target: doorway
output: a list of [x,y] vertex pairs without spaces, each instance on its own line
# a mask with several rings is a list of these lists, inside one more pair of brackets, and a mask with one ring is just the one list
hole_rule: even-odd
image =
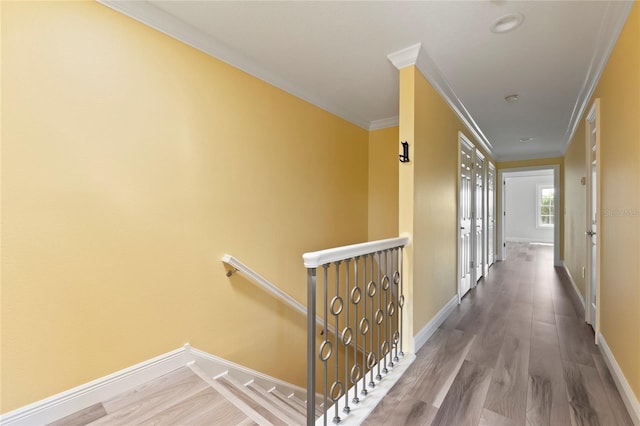
[[[500,187],[500,193],[498,199],[498,210],[499,214],[498,229],[497,260],[501,261],[506,259],[507,254],[506,247],[507,239],[516,242],[554,244],[554,266],[561,266],[560,251],[560,214],[561,210],[560,199],[559,165],[541,166],[503,169],[498,171],[498,180]],[[509,182],[515,186],[517,179],[528,180],[527,185],[521,185],[521,191],[518,196],[522,202],[516,204],[518,209],[507,210],[507,195]],[[542,183],[531,186],[531,181],[535,181],[537,176],[544,176],[548,176],[547,184]],[[515,228],[520,228],[517,235],[507,235]],[[526,230],[521,226],[513,221],[526,224]],[[526,194],[521,192],[528,188]],[[546,230],[546,237],[540,237],[545,234]]]
[[495,210],[493,191],[495,187],[495,166],[484,158],[486,157],[460,132],[459,137],[458,214],[459,235],[458,242],[458,297],[459,301],[471,288],[475,287],[480,279],[488,274],[489,266],[493,261],[494,255],[493,218]]
[[586,118],[586,143],[587,197],[586,264],[585,272],[586,284],[586,297],[587,305],[585,311],[585,319],[593,328],[597,337],[599,331],[599,322],[597,305],[599,298],[599,239],[597,234],[599,227],[598,203],[599,187],[599,157],[600,135],[600,106],[599,99],[596,99]]
[[473,220],[473,190],[474,186],[473,181],[474,146],[460,133],[459,142],[459,186],[458,197],[459,215],[458,219],[459,227],[458,256],[458,296],[459,300],[470,290],[473,276],[473,242],[474,236],[472,231]]

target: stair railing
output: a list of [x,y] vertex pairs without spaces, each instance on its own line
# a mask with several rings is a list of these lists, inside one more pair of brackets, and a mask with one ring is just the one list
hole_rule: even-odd
[[[324,413],[319,423],[327,425],[330,410],[334,424],[341,422],[341,411],[347,416],[351,410],[350,403],[356,405],[382,380],[404,355],[402,336],[403,326],[402,315],[404,302],[402,272],[403,249],[409,240],[403,237],[363,243],[303,254],[304,265],[307,269],[307,395],[316,394],[316,362],[322,363],[321,382]],[[315,425],[315,398],[307,398],[307,425]],[[320,334],[321,341],[317,345],[316,316],[321,317],[323,330]],[[317,315],[316,298],[320,298],[321,314]],[[331,335],[326,332],[332,327],[337,331]],[[322,294],[317,297],[318,289]]]
[[[307,308],[302,304],[261,275],[245,264],[233,256],[228,254],[223,254],[222,262],[232,267],[234,269],[228,270],[227,275],[229,277],[235,272],[240,272],[254,284],[274,297],[300,313],[306,317],[307,315]],[[316,316],[316,321],[319,326],[323,327],[324,323],[321,317]],[[331,333],[335,333],[335,329],[330,325],[328,331]]]

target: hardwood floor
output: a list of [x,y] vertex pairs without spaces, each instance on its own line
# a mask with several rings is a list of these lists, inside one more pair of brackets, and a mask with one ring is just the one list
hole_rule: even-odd
[[437,425],[510,426],[539,425],[562,426],[574,425],[631,426],[632,422],[610,374],[594,342],[593,330],[583,322],[584,312],[565,273],[553,267],[553,246],[513,243],[508,245],[507,260],[495,264],[486,278],[466,296],[454,312],[417,354],[417,359],[384,400],[365,421],[364,425]]
[[[553,248],[549,245],[511,244],[508,248],[508,260],[494,265],[486,279],[464,297],[461,303],[417,354],[416,360],[366,420],[363,425],[514,426],[597,426],[633,426],[605,362],[594,343],[593,330],[583,322],[584,312],[567,277],[553,266]],[[229,374],[212,378],[192,364],[122,394],[52,423],[56,426],[109,425],[285,425],[305,423],[304,402],[273,389],[268,390],[253,383],[241,383]]]

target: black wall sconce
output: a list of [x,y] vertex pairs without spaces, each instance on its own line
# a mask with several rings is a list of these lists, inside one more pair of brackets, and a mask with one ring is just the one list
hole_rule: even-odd
[[407,141],[403,141],[401,142],[402,148],[402,154],[398,155],[401,163],[406,163],[410,161],[409,156],[409,145]]

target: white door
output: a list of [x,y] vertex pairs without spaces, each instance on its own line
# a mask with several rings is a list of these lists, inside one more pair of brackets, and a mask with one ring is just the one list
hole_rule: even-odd
[[472,279],[472,270],[471,268],[473,256],[472,234],[472,224],[473,190],[472,181],[473,157],[473,148],[466,140],[461,137],[459,141],[459,147],[460,151],[459,158],[460,169],[459,180],[459,226],[460,230],[459,237],[459,254],[458,258],[459,270],[459,298],[461,298],[470,290]]
[[495,167],[491,162],[489,164],[487,175],[487,266],[486,271],[494,263],[495,257],[495,190],[496,174]]
[[586,264],[587,292],[588,308],[586,314],[586,320],[594,328],[596,336],[598,333],[597,308],[599,283],[599,267],[598,256],[599,246],[597,233],[599,220],[598,213],[598,184],[599,136],[600,123],[599,120],[599,99],[596,99],[587,117],[586,123],[587,167],[588,172],[587,181],[587,229],[586,234],[587,260]]
[[485,197],[484,179],[485,167],[485,160],[483,155],[476,151],[475,154],[475,162],[473,170],[474,174],[474,196],[475,206],[474,204],[475,220],[474,237],[475,253],[473,265],[475,269],[475,279],[474,283],[484,276],[485,252],[485,228],[484,221],[485,205],[484,201]]

